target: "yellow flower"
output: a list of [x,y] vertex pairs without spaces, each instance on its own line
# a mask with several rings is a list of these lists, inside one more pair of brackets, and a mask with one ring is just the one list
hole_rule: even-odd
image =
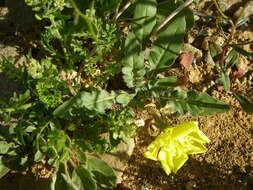
[[147,147],[147,151],[144,154],[145,157],[156,161],[160,161],[163,168],[167,175],[168,175],[172,172],[176,173],[183,165],[188,159],[188,154],[195,154],[207,152],[207,148],[202,144],[210,142],[208,138],[203,132],[199,130],[198,126],[198,122],[194,121],[189,122],[185,122],[181,124],[177,125],[173,127],[169,127],[160,135]]

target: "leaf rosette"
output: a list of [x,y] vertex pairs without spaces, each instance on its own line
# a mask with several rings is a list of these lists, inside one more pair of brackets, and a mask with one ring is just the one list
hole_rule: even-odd
[[188,159],[188,154],[195,154],[207,152],[207,148],[202,144],[210,142],[208,138],[203,132],[199,130],[198,126],[198,122],[194,121],[188,121],[173,127],[169,127],[160,135],[147,147],[147,151],[144,154],[145,157],[156,161],[160,161],[163,168],[167,175],[168,175],[172,172],[176,173],[183,165]]

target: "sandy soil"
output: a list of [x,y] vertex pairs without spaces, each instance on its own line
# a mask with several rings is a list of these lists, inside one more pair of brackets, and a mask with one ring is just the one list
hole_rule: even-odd
[[[232,95],[226,93],[216,85],[213,84],[217,77],[217,73],[213,67],[209,67],[201,58],[195,66],[188,71],[176,68],[177,72],[191,74],[196,77],[186,88],[196,88],[202,91],[206,91],[210,94],[232,105],[231,110],[227,113],[205,117],[190,117],[168,118],[168,124],[173,125],[186,121],[198,120],[201,130],[210,138],[211,142],[207,146],[209,150],[206,154],[192,155],[185,165],[179,170],[177,174],[166,175],[157,162],[146,159],[143,155],[147,146],[160,132],[158,129],[148,124],[140,128],[135,139],[136,145],[134,152],[123,175],[123,182],[114,190],[190,190],[194,189],[205,190],[249,190],[253,188],[253,116],[242,111],[239,105]],[[19,174],[10,174],[1,179],[0,184],[0,190],[11,189],[15,190],[32,189],[45,189],[48,182],[46,179],[39,179],[37,182],[36,178]],[[244,58],[240,58],[243,65],[247,70],[247,74],[238,80],[233,84],[232,89],[242,92],[253,99],[253,71],[252,62]],[[218,32],[214,29],[209,30],[208,27],[214,27],[215,25],[212,20],[201,20],[189,33],[188,42],[198,48],[204,53],[199,42],[203,40],[203,33],[208,33],[210,37]],[[253,39],[253,25],[252,22],[250,24],[241,28],[239,34],[236,38],[238,42],[245,41]],[[213,14],[210,3],[201,7],[210,8],[203,11],[209,14]],[[218,34],[216,40],[224,41],[225,37],[223,34]],[[252,44],[244,46],[245,50],[253,52]],[[0,85],[6,86],[4,75],[0,77]],[[0,32],[0,40],[8,41],[5,34]],[[11,36],[15,31],[15,27],[10,26]],[[231,76],[233,73],[237,68],[231,69]],[[203,88],[209,85],[208,89]]]

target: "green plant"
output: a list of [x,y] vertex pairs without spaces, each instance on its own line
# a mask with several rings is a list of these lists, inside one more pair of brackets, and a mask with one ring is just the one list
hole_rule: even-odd
[[[10,169],[27,170],[39,163],[52,167],[55,171],[51,179],[50,189],[97,189],[101,187],[113,188],[117,180],[112,169],[103,161],[86,157],[87,152],[98,152],[102,153],[115,150],[116,145],[132,136],[136,130],[134,126],[134,113],[136,106],[140,108],[151,102],[155,102],[157,108],[168,108],[171,113],[193,115],[209,115],[215,113],[223,113],[229,109],[228,105],[215,99],[207,94],[194,91],[184,91],[178,87],[178,77],[168,75],[167,71],[173,66],[182,46],[185,32],[192,27],[194,21],[192,12],[186,6],[194,1],[171,1],[139,0],[126,2],[119,0],[111,1],[107,0],[85,1],[64,0],[52,1],[26,0],[27,4],[33,7],[37,17],[45,27],[41,35],[41,42],[37,45],[45,50],[45,54],[38,58],[30,53],[23,65],[16,67],[11,64],[16,60],[8,57],[0,62],[1,72],[7,72],[14,80],[22,81],[24,90],[9,100],[0,101],[1,125],[1,155],[0,176],[5,175]],[[123,22],[129,31],[125,38],[121,27],[123,20],[131,22]],[[180,167],[169,166],[173,172]],[[14,72],[9,72],[10,64]],[[18,160],[12,163],[13,157]],[[194,123],[194,131],[198,131]],[[111,81],[116,81],[116,85]]]
[[245,2],[244,6],[241,11],[239,16],[234,20],[223,13],[216,0],[213,1],[222,21],[230,23],[230,28],[229,37],[222,46],[220,46],[214,43],[210,43],[208,49],[212,63],[216,63],[214,65],[219,73],[217,83],[223,86],[226,93],[232,93],[238,101],[243,109],[248,113],[252,113],[253,107],[252,101],[248,98],[242,95],[238,92],[236,92],[232,89],[232,85],[235,80],[245,75],[246,71],[242,68],[238,68],[233,77],[229,72],[236,64],[236,63],[240,61],[239,58],[240,56],[244,56],[251,60],[252,60],[252,54],[248,52],[241,47],[243,45],[253,43],[251,42],[245,42],[237,44],[233,42],[238,28],[243,23],[245,19],[243,16],[246,9],[250,2],[250,1]]

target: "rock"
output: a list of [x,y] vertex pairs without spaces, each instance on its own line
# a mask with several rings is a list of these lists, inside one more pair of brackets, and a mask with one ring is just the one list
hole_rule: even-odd
[[197,67],[190,67],[189,72],[189,81],[192,83],[198,83],[203,80],[202,77],[202,73],[200,71]]
[[232,7],[232,6],[236,4],[241,3],[241,0],[219,0],[218,3],[220,7],[222,10],[223,11],[225,11]]
[[104,161],[113,168],[117,176],[117,183],[121,183],[123,173],[127,165],[127,163],[131,156],[133,152],[135,145],[133,137],[131,140],[130,138],[127,142],[123,142],[118,145],[117,150],[116,152],[113,152],[100,155],[98,154],[88,154],[88,157],[91,157],[98,158]]
[[202,51],[198,49],[192,45],[188,43],[187,43],[183,45],[182,52],[186,53],[190,53],[194,54],[195,58],[197,59],[201,59],[202,55]]
[[[218,1],[218,3],[223,11],[227,11],[233,8],[233,10],[235,10],[234,14],[233,14],[236,18],[240,15],[242,10],[243,10],[243,7],[246,2],[246,0],[243,4],[242,1],[243,0],[222,0]],[[246,8],[242,16],[242,18],[245,18],[250,16],[253,15],[253,1],[251,1]]]
[[1,47],[2,45],[1,43],[0,45],[0,60],[3,56],[5,57],[12,56],[16,56],[18,55],[17,48],[15,47],[9,46],[3,47],[5,46]]
[[[244,18],[251,16],[253,13],[253,1],[251,1],[245,9],[244,12],[243,12],[241,17]],[[239,15],[240,17],[241,12],[243,9],[243,7],[241,7],[235,12],[234,16],[237,18]]]

